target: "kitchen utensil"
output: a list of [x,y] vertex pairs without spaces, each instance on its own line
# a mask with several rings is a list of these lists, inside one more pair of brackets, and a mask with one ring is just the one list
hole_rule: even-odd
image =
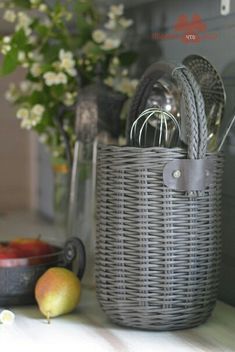
[[[188,121],[190,120],[189,111],[193,112],[194,116],[193,120],[195,125],[194,131],[196,131],[199,125],[200,131],[203,135],[207,132],[204,116],[205,114],[203,99],[198,85],[192,74],[188,68],[184,66],[179,66],[163,63],[155,63],[148,68],[141,79],[132,102],[128,123],[128,130],[130,131],[134,121],[137,120],[140,115],[145,109],[139,110],[150,103],[149,97],[151,97],[153,86],[166,79],[168,83],[168,89],[166,94],[166,88],[155,90],[155,101],[157,101],[155,108],[159,105],[164,105],[166,108],[160,107],[159,109],[170,113],[176,119],[172,119],[167,123],[168,140],[165,146],[170,147],[175,147],[180,145],[178,136],[185,144],[192,145],[188,138],[196,139],[197,141],[198,136],[191,135],[188,133],[189,125]],[[149,141],[144,145],[153,146],[154,136],[163,134],[160,131],[162,124],[158,124],[157,127],[152,124],[153,119],[147,119],[149,125],[146,134],[145,141]],[[205,153],[206,146],[199,141],[199,154]],[[178,120],[178,126],[180,126],[180,135],[178,130],[176,127],[175,120]],[[171,100],[175,104],[164,104],[170,102],[169,96],[171,96]],[[187,91],[191,91],[190,99],[188,99]],[[131,144],[129,132],[128,138],[129,144]],[[173,109],[174,114],[170,112]],[[131,120],[132,124],[130,125]]]
[[184,65],[189,68],[198,83],[202,93],[204,99],[205,105],[205,110],[207,118],[208,138],[208,150],[212,151],[217,149],[219,129],[223,118],[226,99],[226,95],[223,82],[219,74],[210,62],[205,58],[201,56],[197,55],[191,55],[186,57],[183,61]]
[[229,121],[227,124],[227,125],[224,132],[223,131],[221,138],[220,136],[220,141],[218,146],[217,151],[221,151],[222,148],[229,133],[235,121],[235,114]]
[[[130,139],[131,145],[141,147],[157,146],[162,147],[169,147],[173,144],[177,146],[180,135],[180,127],[178,122],[176,118],[170,113],[161,109],[155,108],[150,108],[143,111],[139,116],[133,123],[131,127],[130,134]],[[152,133],[154,127],[154,133],[151,139],[147,130],[151,128],[150,134]],[[169,121],[172,126],[172,121],[176,128],[169,127]],[[178,133],[177,140],[176,137],[175,129],[177,129]],[[175,141],[172,140],[175,138]]]
[[[0,270],[0,307],[5,307],[17,305],[26,305],[35,303],[34,292],[35,285],[38,279],[48,268],[57,266],[72,269],[75,260],[78,264],[76,272],[79,278],[82,279],[85,268],[85,249],[82,241],[76,238],[71,238],[65,243],[64,247],[60,247],[54,246],[54,254],[42,255],[37,257],[27,258],[1,259]],[[5,266],[4,261],[8,261]]]
[[[176,67],[172,64],[162,63],[156,63],[150,66],[146,71],[142,77],[136,90],[136,92],[133,98],[127,121],[127,129],[126,133],[128,142],[131,143],[130,138],[130,131],[133,124],[143,111],[149,108],[157,108],[170,114],[175,117],[180,125],[180,97],[181,93],[175,80],[172,75],[172,70]],[[169,137],[167,143],[168,147],[175,144],[175,140],[178,139],[178,132],[175,124],[172,119],[168,119],[168,136],[172,137],[170,141]],[[153,124],[153,119],[149,119],[148,134],[150,141],[156,132],[156,128],[155,124]],[[160,128],[160,124],[156,127]],[[148,144],[152,145],[152,141]],[[160,130],[156,133],[159,134]]]

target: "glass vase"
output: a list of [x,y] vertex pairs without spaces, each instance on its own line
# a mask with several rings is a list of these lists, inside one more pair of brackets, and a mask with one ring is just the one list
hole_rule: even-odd
[[68,167],[66,163],[53,163],[54,186],[54,192],[53,203],[54,209],[54,221],[56,226],[61,228],[66,231],[68,216],[69,193],[70,183],[70,176]]

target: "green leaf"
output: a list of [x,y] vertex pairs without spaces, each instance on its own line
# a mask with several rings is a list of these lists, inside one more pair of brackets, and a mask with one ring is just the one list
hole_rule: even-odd
[[18,53],[20,50],[25,51],[27,47],[27,38],[23,29],[18,30],[20,31],[15,32],[13,36],[12,35],[11,46],[11,50],[5,55],[2,66],[0,71],[1,75],[6,75],[11,73],[15,70],[18,65]]
[[37,25],[35,29],[42,38],[47,35],[48,35],[49,29],[49,28],[43,25],[39,24],[40,25]]
[[86,1],[76,1],[74,5],[74,8],[76,12],[80,15],[85,13],[91,10],[92,9],[91,2],[88,0]]
[[80,47],[86,43],[91,37],[91,34],[93,29],[93,25],[88,23],[87,24],[86,18],[82,17],[83,16],[78,16],[77,19],[77,25],[79,33],[78,37],[76,39],[78,46],[80,46]]
[[60,84],[59,85],[53,86],[51,88],[52,93],[55,98],[56,96],[58,100],[59,100],[61,96],[64,92],[64,85]]
[[27,38],[23,29],[18,30],[20,31],[15,32],[15,33],[12,38],[11,42],[12,46],[14,46],[18,48],[18,50],[22,50],[26,48],[27,46]]
[[31,105],[34,105],[39,103],[43,103],[44,98],[44,94],[42,92],[34,91],[29,98],[29,101]]
[[99,58],[103,56],[103,52],[99,45],[98,45],[91,41],[88,41],[84,47],[83,48],[84,53],[88,55],[95,56],[97,58]]
[[47,43],[43,48],[42,52],[45,58],[45,62],[49,63],[54,61],[58,59],[58,55],[60,48],[61,50],[61,45],[57,44]]
[[18,62],[18,57],[17,59],[18,53],[18,49],[15,47],[13,47],[5,56],[3,62],[0,73],[2,74],[0,75],[6,75],[12,73],[17,68]]
[[76,21],[77,27],[79,34],[76,41],[77,45],[80,47],[86,43],[91,37],[91,34],[96,24],[97,19],[96,18],[97,16],[91,1],[90,0],[84,1],[77,0],[74,5],[74,11],[76,15]]
[[31,7],[30,2],[29,0],[13,0],[13,2],[16,6],[25,8],[29,8]]

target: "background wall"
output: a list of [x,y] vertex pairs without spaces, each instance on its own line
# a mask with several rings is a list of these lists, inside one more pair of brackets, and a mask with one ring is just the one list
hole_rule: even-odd
[[[5,98],[5,94],[10,82],[19,83],[24,77],[24,71],[19,69],[8,77],[0,77],[0,213],[7,213],[13,211],[26,210],[38,208],[39,196],[38,186],[39,174],[39,163],[38,142],[35,134],[27,131],[20,128],[20,122],[16,118],[16,110]],[[7,35],[12,32],[13,25],[1,19],[0,24],[0,35]],[[4,9],[0,9],[0,18],[3,18]],[[2,62],[2,58],[0,54],[0,63]]]
[[15,210],[30,208],[32,202],[31,191],[32,181],[30,176],[31,174],[31,165],[30,161],[31,155],[31,151],[30,147],[31,143],[31,139],[29,133],[20,129],[19,122],[15,117],[15,111],[5,99],[5,92],[10,82],[18,82],[23,76],[23,71],[18,71],[10,77],[5,78],[1,78],[0,91],[0,171],[0,212],[7,212]]

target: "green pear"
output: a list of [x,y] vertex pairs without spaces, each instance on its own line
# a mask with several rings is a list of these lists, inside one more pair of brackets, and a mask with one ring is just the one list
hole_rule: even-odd
[[71,271],[64,268],[54,267],[47,270],[38,280],[36,284],[35,291],[35,297],[38,304],[39,308],[42,313],[47,319],[50,324],[50,318],[62,315],[70,312],[74,310],[78,304],[80,299],[80,281],[75,274]]

